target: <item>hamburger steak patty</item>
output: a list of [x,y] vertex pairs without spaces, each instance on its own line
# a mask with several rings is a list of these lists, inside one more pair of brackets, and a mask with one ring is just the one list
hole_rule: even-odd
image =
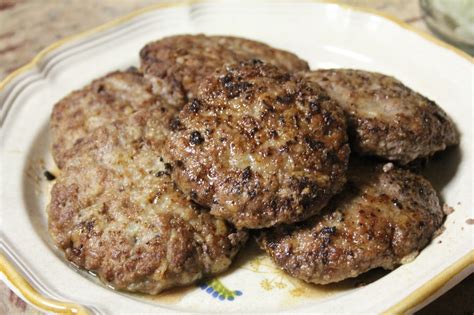
[[168,84],[172,90],[179,90],[190,99],[196,95],[198,86],[204,78],[225,64],[256,58],[275,65],[287,71],[298,71],[309,70],[307,62],[300,59],[295,55],[286,51],[277,49],[259,42],[242,38],[226,36],[180,35],[165,38],[148,44],[140,51],[141,67],[144,73],[153,78],[160,86]]
[[351,162],[348,177],[348,182],[342,193],[333,198],[322,214],[294,226],[282,226],[262,231],[257,238],[260,245],[272,258],[277,265],[293,276],[312,283],[325,284],[357,276],[371,269],[379,267],[391,269],[412,259],[426,246],[442,223],[444,215],[435,191],[427,180],[406,170],[395,168],[384,173],[381,165],[361,165],[353,167]]
[[59,248],[64,251],[66,258],[78,266],[96,273],[103,281],[117,289],[155,294],[164,289],[191,283],[204,276],[218,273],[227,269],[233,257],[246,239],[246,233],[236,230],[223,220],[213,217],[205,210],[194,204],[175,188],[169,174],[169,166],[160,159],[160,150],[166,134],[163,127],[169,115],[165,108],[156,108],[137,112],[128,119],[120,120],[100,127],[72,148],[73,156],[66,164],[52,190],[49,208],[49,232]]
[[358,70],[341,69],[333,70],[319,70],[306,73],[306,78],[319,84],[342,106],[348,119],[349,136],[351,141],[351,148],[358,153],[365,155],[374,155],[405,164],[417,158],[429,156],[459,142],[458,135],[452,121],[442,109],[432,101],[410,89],[394,78],[380,74]]
[[96,128],[112,122],[116,119],[124,118],[138,110],[152,106],[166,104],[161,96],[165,98],[167,103],[173,103],[171,96],[167,97],[166,91],[162,90],[159,96],[153,94],[151,84],[144,79],[142,75],[135,70],[116,71],[94,81],[82,89],[71,93],[55,105],[51,118],[51,130],[53,146],[53,156],[58,167],[62,168],[70,157],[66,154],[74,144]]
[[333,195],[340,191],[344,183],[349,151],[343,114],[339,108],[317,84],[311,83],[257,60],[228,65],[208,78],[199,88],[197,98],[188,103],[170,125],[172,131],[164,153],[173,164],[173,178],[182,191],[198,203],[210,207],[212,214],[230,221],[238,227],[255,228],[267,227],[280,223],[290,223],[302,220],[319,212]]

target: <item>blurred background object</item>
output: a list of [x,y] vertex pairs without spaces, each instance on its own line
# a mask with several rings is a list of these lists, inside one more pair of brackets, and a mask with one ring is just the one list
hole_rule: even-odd
[[474,53],[474,0],[420,0],[420,6],[424,15],[425,22],[432,31],[441,38],[462,49],[473,55]]
[[[56,41],[68,36],[84,31],[136,10],[165,1],[149,0],[0,0],[0,81],[16,69],[27,63],[39,52]],[[474,13],[474,0],[395,0],[340,0],[335,2],[376,11],[396,17],[420,31],[430,33],[426,26],[425,21],[435,34],[467,51],[472,54],[472,49],[474,29],[473,25]],[[421,310],[418,314],[474,314],[474,276],[472,275],[451,290]],[[39,312],[21,300],[4,284],[0,282],[0,314],[40,314]]]

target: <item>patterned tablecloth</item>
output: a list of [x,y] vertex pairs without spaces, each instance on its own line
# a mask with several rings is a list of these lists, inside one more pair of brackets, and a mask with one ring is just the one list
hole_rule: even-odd
[[[17,68],[28,62],[42,49],[57,40],[69,35],[83,31],[135,10],[157,2],[153,0],[29,0],[0,0],[0,80]],[[421,314],[445,314],[449,313],[464,314],[474,314],[474,300],[472,296],[474,289],[474,276],[472,275],[453,289],[420,311]],[[429,32],[423,21],[422,15],[417,0],[340,0],[341,3],[374,9],[401,19],[422,31]],[[0,282],[0,314],[42,314],[16,296],[4,283]]]

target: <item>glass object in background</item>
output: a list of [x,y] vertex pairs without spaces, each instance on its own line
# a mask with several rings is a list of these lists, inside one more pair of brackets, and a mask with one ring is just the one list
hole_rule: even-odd
[[474,55],[474,0],[420,0],[420,6],[425,16],[424,17],[425,21],[429,28],[443,39],[457,46],[472,55]]

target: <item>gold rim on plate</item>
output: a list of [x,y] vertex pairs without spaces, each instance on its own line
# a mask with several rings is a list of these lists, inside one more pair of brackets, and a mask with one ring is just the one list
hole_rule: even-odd
[[[19,68],[11,73],[0,82],[0,91],[4,89],[8,83],[21,74],[33,68],[46,56],[51,52],[58,49],[67,43],[79,39],[104,31],[116,26],[124,23],[138,16],[148,12],[171,7],[188,6],[196,3],[205,2],[205,0],[187,0],[175,2],[167,2],[153,5],[137,10],[99,26],[77,34],[66,37],[48,46],[37,54],[30,62]],[[89,313],[85,308],[80,305],[52,300],[43,296],[35,290],[15,268],[6,257],[0,254],[0,270],[7,278],[20,292],[28,302],[45,311],[66,314],[84,315]],[[382,313],[385,314],[400,314],[404,313],[425,301],[434,294],[458,274],[474,263],[474,250],[473,250],[414,291],[408,296]],[[367,13],[381,17],[391,21],[403,28],[415,33],[427,40],[437,45],[445,48],[453,52],[472,63],[474,63],[474,58],[463,51],[449,44],[444,42],[430,34],[419,30],[399,19],[388,14],[384,13],[368,8],[362,8],[340,3],[336,0],[311,0],[314,2],[334,4],[347,9]]]
[[3,273],[7,279],[22,295],[29,303],[44,311],[57,313],[58,314],[85,315],[91,314],[83,307],[73,303],[57,301],[45,297],[29,284],[27,280],[18,272],[12,263],[2,254],[0,254],[0,273]]

